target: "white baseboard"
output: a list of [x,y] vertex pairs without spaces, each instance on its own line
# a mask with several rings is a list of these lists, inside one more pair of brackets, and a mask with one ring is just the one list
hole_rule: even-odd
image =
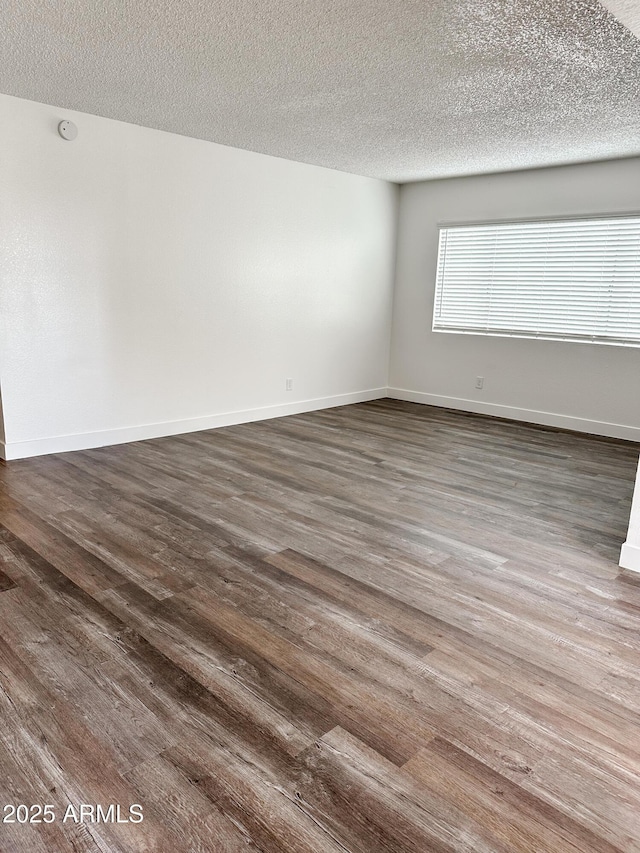
[[454,397],[444,396],[389,387],[387,391],[387,396],[394,399],[494,416],[509,419],[582,432],[602,436],[640,442],[640,427],[604,422],[547,412]]
[[640,573],[640,546],[626,542],[622,547],[620,556],[619,565],[623,568],[627,569],[631,571]]
[[92,448],[210,429],[356,403],[387,397],[434,406],[454,409],[594,434],[640,442],[640,428],[509,406],[388,387],[245,410],[174,421],[78,434],[48,437],[28,441],[0,442],[0,458],[8,461],[40,455]]
[[47,454],[94,448],[209,429],[274,418],[383,398],[388,395],[385,387],[363,391],[245,410],[174,421],[79,434],[74,434],[0,444],[3,459],[7,461]]

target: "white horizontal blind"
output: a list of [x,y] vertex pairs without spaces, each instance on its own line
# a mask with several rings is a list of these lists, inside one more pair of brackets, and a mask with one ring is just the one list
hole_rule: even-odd
[[629,217],[441,227],[433,324],[434,331],[544,338],[640,346],[640,217]]

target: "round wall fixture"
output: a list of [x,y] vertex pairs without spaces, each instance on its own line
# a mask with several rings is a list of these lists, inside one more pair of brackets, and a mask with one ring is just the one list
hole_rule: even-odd
[[68,141],[72,141],[77,137],[78,131],[77,126],[71,120],[62,120],[58,126],[58,132],[62,138]]

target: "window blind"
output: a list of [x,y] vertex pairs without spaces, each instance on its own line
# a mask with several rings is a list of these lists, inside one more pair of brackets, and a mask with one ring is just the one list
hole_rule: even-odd
[[611,218],[528,222],[443,227],[440,232],[433,324],[433,331],[526,337],[640,346],[640,216]]

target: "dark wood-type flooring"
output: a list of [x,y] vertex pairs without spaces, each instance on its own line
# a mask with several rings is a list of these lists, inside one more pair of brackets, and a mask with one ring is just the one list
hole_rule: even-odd
[[[639,446],[387,400],[130,445],[12,462],[0,468],[0,803],[54,804],[57,821],[50,824],[0,824],[2,853],[69,853],[75,851],[370,853],[489,851],[540,853],[640,851],[640,580],[617,569],[618,552],[625,535]],[[143,823],[61,823],[67,804],[142,804]]]

